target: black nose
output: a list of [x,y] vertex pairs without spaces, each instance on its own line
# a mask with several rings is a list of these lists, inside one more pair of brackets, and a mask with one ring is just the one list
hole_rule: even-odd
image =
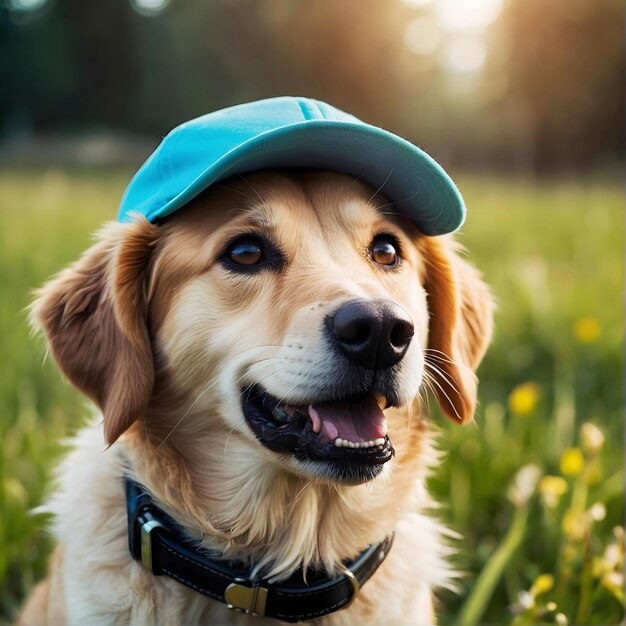
[[369,369],[382,369],[398,363],[404,355],[414,334],[414,326],[408,314],[399,305],[387,300],[373,300],[359,299],[345,303],[329,319],[330,328],[342,351],[352,360]]

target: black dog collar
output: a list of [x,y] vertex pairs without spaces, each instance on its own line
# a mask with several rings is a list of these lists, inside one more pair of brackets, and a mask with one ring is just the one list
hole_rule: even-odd
[[204,595],[225,603],[231,609],[253,615],[272,617],[291,622],[320,617],[350,606],[361,586],[372,576],[389,552],[393,539],[393,534],[381,542],[368,547],[352,562],[344,562],[343,574],[332,579],[319,572],[307,570],[305,579],[301,568],[288,579],[279,583],[272,583],[262,579],[253,580],[250,576],[250,568],[239,562],[220,560],[218,553],[207,550],[185,538],[183,529],[174,520],[158,507],[145,488],[126,477],[129,546],[131,555],[155,575],[166,575]]

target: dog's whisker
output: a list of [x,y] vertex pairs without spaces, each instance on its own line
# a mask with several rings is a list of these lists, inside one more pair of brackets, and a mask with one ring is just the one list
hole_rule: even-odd
[[441,377],[457,394],[461,395],[461,393],[457,387],[456,387],[454,379],[435,364],[431,363],[426,363],[426,370],[430,369],[433,373]]
[[[427,381],[432,383],[436,385],[448,401],[450,405],[453,409],[456,417],[461,422],[463,421],[455,406],[450,397],[444,389],[442,385],[433,377],[425,372],[425,377]],[[435,389],[431,387],[434,393],[437,393]]]
[[379,193],[380,193],[389,180],[394,171],[393,168],[389,171],[389,173],[383,182],[373,194],[368,198],[367,203],[368,205],[374,197]]
[[205,387],[196,397],[184,413],[174,425],[168,433],[152,452],[150,456],[154,456],[158,451],[166,442],[189,414],[193,408],[202,397],[212,388],[216,385],[218,381],[216,380],[210,384]]
[[249,365],[246,370],[242,377],[246,377],[254,374],[258,368],[259,369],[264,368],[275,365],[283,360],[279,357],[266,357],[268,358],[258,360]]
[[[219,188],[227,190],[245,197],[254,202],[256,202],[256,198],[245,193],[240,190],[233,188],[227,186],[222,184],[216,184],[215,186]],[[241,212],[248,212],[244,209],[242,209]]]
[[346,494],[342,486],[343,485],[333,484],[332,486],[337,495],[345,506],[354,511],[357,505],[352,501],[348,499]]
[[457,360],[453,359],[450,355],[443,352],[443,351],[431,348],[426,348],[424,351],[426,357],[435,359],[453,364],[460,368],[472,369]]
[[224,445],[224,452],[226,453],[230,437],[235,432],[236,428],[236,426],[234,426],[234,427],[230,429],[226,437]]
[[[416,191],[410,196],[403,199],[397,199],[392,202],[376,207],[375,207],[377,211],[381,212],[381,209],[385,207],[400,203],[407,202],[413,199],[418,195],[419,191],[417,188]],[[403,215],[399,212],[390,214],[397,215]],[[384,212],[381,213],[385,214]]]
[[366,176],[367,172],[366,170],[365,172],[363,172],[357,176],[356,175],[352,177],[352,179],[349,184],[349,188],[350,188],[360,181]]
[[257,197],[260,203],[264,203],[264,199],[263,198],[255,188],[253,187],[245,176],[241,174],[237,174],[238,178],[240,178],[253,192]]
[[307,480],[303,485],[297,492],[292,502],[292,506],[298,503],[302,498],[310,486],[311,482]]
[[457,360],[453,359],[447,354],[439,350],[428,348],[424,350],[427,359],[436,359],[442,362],[449,363],[454,365],[459,368],[467,371],[473,373],[472,368],[462,363]]
[[418,397],[422,404],[422,406],[426,405],[426,410],[429,415],[431,410],[430,407],[430,397],[427,391],[427,386],[425,385],[424,387],[420,386],[418,393]]
[[[256,385],[261,385],[267,379],[271,377],[275,373],[272,371],[263,376],[255,376],[254,380],[246,384],[242,391],[243,394],[246,394],[246,400],[249,400],[251,392]],[[259,367],[264,367],[269,366],[275,363],[259,363]],[[250,368],[244,376],[250,375],[252,373]]]

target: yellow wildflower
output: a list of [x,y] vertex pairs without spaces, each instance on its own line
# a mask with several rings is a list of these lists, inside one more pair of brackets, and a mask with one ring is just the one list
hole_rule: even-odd
[[572,328],[573,335],[578,342],[584,344],[588,344],[595,343],[599,338],[602,331],[600,323],[595,317],[587,316],[579,319],[575,322]]
[[575,476],[581,474],[584,464],[584,458],[582,452],[579,448],[569,448],[562,454],[560,462],[560,468],[562,473],[567,476]]
[[549,574],[540,574],[534,582],[530,590],[531,595],[534,597],[545,593],[551,590],[554,585],[554,577]]
[[560,476],[555,476],[547,475],[542,478],[538,487],[540,493],[546,505],[550,508],[556,508],[560,498],[563,494],[567,492],[568,486],[566,480]]
[[533,412],[538,402],[540,395],[540,388],[538,384],[533,382],[526,382],[515,387],[510,394],[508,400],[509,409],[514,413],[518,415],[527,415]]

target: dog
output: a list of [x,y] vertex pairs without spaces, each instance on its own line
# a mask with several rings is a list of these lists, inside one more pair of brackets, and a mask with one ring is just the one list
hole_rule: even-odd
[[[452,574],[445,529],[432,515],[424,481],[436,458],[425,405],[428,386],[445,414],[460,425],[472,419],[477,399],[476,371],[491,337],[492,307],[489,289],[450,236],[424,236],[406,216],[389,210],[389,199],[352,176],[325,170],[283,169],[239,175],[213,185],[157,225],[140,215],[106,225],[92,248],[39,291],[31,310],[34,325],[45,333],[54,359],[68,379],[99,406],[101,413],[78,434],[58,474],[58,486],[45,508],[55,515],[54,533],[58,541],[47,578],[31,593],[18,624],[267,624],[299,620],[327,625],[435,623],[434,588],[449,585]],[[156,575],[129,553],[128,484],[149,500],[200,550],[216,556],[215,563],[237,563],[258,586],[236,580],[230,584],[232,602],[218,601],[168,575]],[[259,597],[296,579],[300,586],[341,579],[350,591],[328,615],[313,600],[302,611],[282,618],[269,615]],[[357,559],[369,559],[368,571],[355,576],[347,569]]]

